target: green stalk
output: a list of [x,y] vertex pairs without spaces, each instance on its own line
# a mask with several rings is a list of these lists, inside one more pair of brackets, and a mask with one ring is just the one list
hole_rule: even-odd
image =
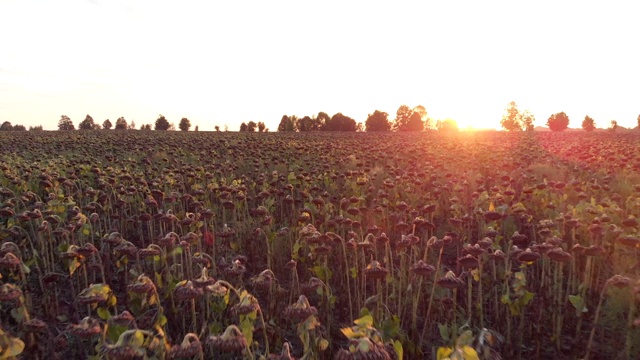
[[427,307],[427,311],[425,317],[425,321],[420,339],[420,343],[421,345],[430,326],[430,315],[434,297],[435,292],[436,280],[440,270],[442,256],[444,248],[444,244],[443,243],[439,253],[438,260],[432,285],[430,295],[429,302]]

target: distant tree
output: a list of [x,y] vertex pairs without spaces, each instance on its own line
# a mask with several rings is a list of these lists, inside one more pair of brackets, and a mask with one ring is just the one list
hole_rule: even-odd
[[264,132],[264,131],[266,127],[266,126],[264,122],[258,122],[257,127],[258,125],[258,132]]
[[325,124],[332,118],[325,112],[319,112],[316,116],[312,118],[314,122],[314,131],[323,131]]
[[249,121],[247,124],[247,131],[250,132],[255,132],[257,128],[257,123],[253,121]]
[[414,113],[415,113],[419,114],[420,118],[422,121],[423,125],[423,129],[427,129],[431,127],[431,125],[432,127],[431,120],[428,116],[426,109],[423,105],[418,105],[413,109]]
[[153,130],[152,129],[152,128],[151,124],[143,124],[142,126],[141,124],[140,130],[149,131]]
[[436,123],[436,128],[438,131],[445,132],[455,132],[459,131],[458,125],[456,121],[452,119],[446,119],[444,120],[438,120]]
[[550,129],[552,131],[562,131],[568,128],[569,120],[568,116],[563,112],[559,112],[550,116],[546,124]]
[[182,131],[189,131],[191,124],[188,118],[184,117],[183,117],[180,122],[179,125],[179,129]]
[[640,113],[637,118],[637,125],[639,129],[640,127]]
[[31,125],[28,130],[31,131],[43,131],[43,129],[42,125],[38,125],[38,126],[31,127]]
[[81,123],[80,121],[79,127],[78,125],[79,130],[93,130],[95,125],[94,120],[88,113],[85,118]]
[[298,131],[302,132],[313,131],[317,129],[316,125],[314,121],[311,117],[307,116],[304,117],[296,120],[296,127]]
[[115,130],[127,130],[128,128],[128,124],[124,117],[119,117],[116,121],[115,126]]
[[113,125],[112,124],[109,119],[106,119],[103,123],[102,125],[104,130],[105,129],[108,130],[112,128]]
[[324,130],[327,131],[356,131],[357,129],[356,121],[350,117],[346,116],[339,112],[333,115],[330,120],[325,123]]
[[596,126],[595,127],[595,123],[594,119],[587,115],[586,115],[582,122],[582,129],[589,132],[594,130]]
[[128,130],[136,130],[136,125],[134,120],[131,120],[131,121],[128,126],[127,129]]
[[512,131],[533,130],[533,125],[534,117],[527,110],[523,113],[519,111],[515,102],[511,101],[508,106],[505,110],[506,112],[503,116],[500,122],[502,128],[508,131]]
[[226,123],[224,126],[224,131],[227,132],[228,132],[228,126]]
[[93,126],[93,130],[98,130],[102,129],[102,126],[98,123],[94,123]]
[[244,122],[242,122],[240,126],[240,130],[238,131],[242,132],[246,132],[248,129],[248,127],[246,123]]
[[357,122],[356,127],[356,131],[359,132],[364,132],[364,124],[361,122]]
[[65,115],[62,115],[61,118],[58,123],[58,129],[61,131],[70,131],[75,130],[75,127],[73,123],[69,117]]
[[160,114],[155,122],[155,130],[166,131],[170,128],[170,124],[166,118],[161,114]]
[[523,126],[525,131],[534,131],[534,126],[535,118],[533,114],[528,111],[530,110],[525,110],[522,114],[522,118],[521,116]]
[[294,116],[293,115],[293,119],[286,115],[283,115],[283,116],[278,126],[278,127],[277,131],[282,132],[290,132],[295,131],[296,127],[295,126],[294,119],[298,118]]
[[11,131],[26,131],[26,129],[24,125],[17,124],[13,126],[13,130]]
[[220,128],[217,124],[214,128],[216,132],[219,132],[220,130]]
[[615,120],[611,120],[610,123],[609,131],[615,132],[618,128],[619,127],[617,121]]
[[3,125],[0,125],[0,131],[12,131],[13,127],[11,123],[8,121],[6,121],[1,124]]
[[388,118],[389,114],[378,110],[375,110],[373,114],[369,114],[365,122],[365,128],[367,132],[387,131],[391,131],[391,124]]
[[199,126],[197,124],[194,130],[196,132],[200,131],[199,130]]
[[[401,105],[398,109],[396,113],[396,117],[392,126],[392,129],[396,131],[423,131],[424,127],[424,123],[423,116],[426,116],[426,112],[416,111],[410,108],[406,105]],[[423,110],[425,108],[421,106],[419,110]],[[418,107],[414,108],[417,109]]]

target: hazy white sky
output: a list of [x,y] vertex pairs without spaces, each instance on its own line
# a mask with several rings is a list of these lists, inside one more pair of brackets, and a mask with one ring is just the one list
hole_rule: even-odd
[[176,124],[185,116],[202,130],[212,130],[216,124],[236,131],[242,121],[263,121],[274,131],[283,114],[302,116],[326,112],[331,116],[338,111],[361,122],[376,109],[388,112],[392,120],[399,105],[423,105],[434,119],[453,118],[463,126],[497,127],[509,101],[515,100],[521,110],[528,109],[536,116],[536,125],[543,125],[551,114],[565,110],[576,128],[587,113],[605,128],[613,118],[622,126],[635,126],[640,109],[640,32],[636,2],[596,1],[382,1],[108,1],[58,1],[0,0],[0,122],[55,129],[62,113],[70,116],[76,126],[89,113],[98,123],[121,116],[137,124],[154,123],[159,113]]

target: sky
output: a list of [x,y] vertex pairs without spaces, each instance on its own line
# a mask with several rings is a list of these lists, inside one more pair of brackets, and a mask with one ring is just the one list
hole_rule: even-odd
[[570,127],[579,127],[585,115],[593,117],[598,127],[608,127],[612,119],[622,126],[635,127],[640,113],[640,65],[638,49],[640,42],[636,6],[633,1],[306,1],[202,1],[0,0],[0,121],[55,130],[61,115],[68,115],[77,127],[88,113],[97,123],[122,117],[137,124],[153,124],[160,113],[177,126],[183,116],[202,131],[227,126],[231,130],[238,130],[241,122],[262,121],[274,131],[283,115],[312,116],[323,110],[330,115],[340,112],[362,122],[376,110],[386,111],[393,120],[399,105],[424,106],[432,119],[454,118],[461,127],[497,128],[509,102],[515,100],[519,109],[533,112],[538,126],[544,126],[550,114],[565,111],[571,120]]

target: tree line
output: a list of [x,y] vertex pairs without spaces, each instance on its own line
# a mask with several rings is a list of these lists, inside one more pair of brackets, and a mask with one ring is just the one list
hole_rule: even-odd
[[300,132],[317,131],[345,131],[349,132],[362,131],[372,132],[387,131],[422,131],[431,127],[432,123],[424,106],[420,105],[412,108],[406,105],[401,105],[397,110],[395,119],[392,122],[389,118],[389,114],[383,111],[376,110],[368,116],[364,123],[355,121],[354,119],[339,112],[331,116],[324,112],[320,112],[316,115],[311,116],[305,116],[300,118],[295,115],[283,115],[278,126],[277,130],[281,132],[291,132],[296,131]]
[[[277,128],[279,132],[339,131],[347,132],[364,131],[370,132],[393,131],[421,131],[433,128],[442,131],[457,131],[458,127],[455,121],[451,119],[433,121],[429,116],[424,106],[420,105],[412,108],[406,105],[400,105],[393,120],[389,120],[389,114],[383,111],[377,110],[367,116],[365,123],[357,122],[352,118],[339,112],[331,116],[324,112],[320,112],[316,115],[300,117],[293,115],[283,115]],[[513,100],[508,105],[500,122],[501,127],[508,131],[534,131],[535,116],[528,110],[520,111]],[[130,130],[137,129],[134,120],[128,121],[123,117],[119,117],[115,122],[115,126],[108,118],[99,125],[88,113],[84,120],[78,124],[78,130],[97,130],[101,129]],[[565,112],[557,112],[548,118],[546,124],[551,131],[562,131],[568,128],[569,118]],[[153,124],[141,124],[139,130],[155,130],[159,131],[176,130],[174,123],[170,123],[161,113]],[[264,122],[249,121],[240,125],[240,132],[269,132]],[[62,115],[58,123],[58,130],[63,131],[76,130],[75,126],[68,116]],[[28,130],[22,125],[12,125],[8,120],[0,125],[0,131],[24,131]],[[586,131],[592,131],[596,129],[596,124],[594,119],[587,114],[582,121],[582,129]],[[191,121],[183,116],[178,125],[178,129],[182,131],[189,131],[191,127]],[[618,127],[617,120],[611,120],[609,130],[615,131]],[[42,126],[29,127],[29,131],[43,130]],[[640,129],[640,114],[636,120]],[[220,126],[215,126],[215,131],[220,131]],[[225,124],[225,131],[229,128]],[[198,131],[197,125],[194,131]]]
[[[78,130],[99,130],[101,129],[108,130],[114,127],[114,124],[108,119],[104,120],[102,124],[96,123],[91,116],[87,114],[84,120],[78,124]],[[168,121],[164,115],[160,114],[154,123],[153,130],[164,131],[171,130],[175,130],[175,124]],[[115,130],[135,130],[136,126],[135,121],[131,120],[129,123],[124,117],[119,117],[115,122]],[[66,115],[62,115],[58,123],[58,130],[63,131],[70,131],[75,130],[75,126],[70,118]],[[189,118],[183,117],[177,127],[182,131],[189,131],[191,124]],[[152,124],[141,124],[138,130],[152,130]],[[198,127],[196,126],[195,130],[198,131]]]
[[[535,118],[528,110],[520,111],[517,107],[516,103],[513,101],[508,104],[500,124],[504,130],[511,131],[533,131]],[[569,116],[563,111],[549,115],[546,124],[551,131],[562,131],[567,129],[570,122]],[[594,119],[586,114],[581,124],[582,129],[588,132],[596,130],[596,124]],[[616,120],[611,120],[608,130],[614,131],[618,128],[618,124]],[[637,116],[637,125],[640,129],[640,115]]]
[[[24,125],[20,125],[20,124],[13,125],[8,121],[4,121],[0,126],[0,131],[27,131],[27,130]],[[28,130],[31,131],[39,131],[43,130],[42,126],[38,126],[32,127],[30,126]]]

